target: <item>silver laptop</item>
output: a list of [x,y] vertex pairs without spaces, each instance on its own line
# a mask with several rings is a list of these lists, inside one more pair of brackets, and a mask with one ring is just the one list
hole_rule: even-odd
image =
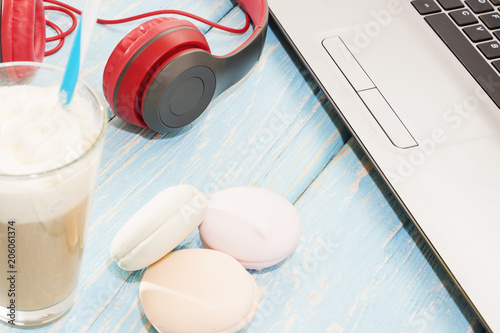
[[488,330],[500,332],[500,39],[500,0],[438,0],[434,1],[384,0],[268,0],[272,15],[338,111],[356,138],[454,279]]

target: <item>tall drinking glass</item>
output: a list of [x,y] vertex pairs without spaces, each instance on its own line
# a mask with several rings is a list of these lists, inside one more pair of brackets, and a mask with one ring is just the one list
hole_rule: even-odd
[[58,90],[64,73],[63,69],[43,64],[26,62],[0,64],[0,320],[15,326],[39,326],[57,319],[69,310],[75,299],[93,194],[102,152],[105,132],[108,119],[102,100],[90,85],[80,79],[72,102],[66,107],[62,107],[57,101]]

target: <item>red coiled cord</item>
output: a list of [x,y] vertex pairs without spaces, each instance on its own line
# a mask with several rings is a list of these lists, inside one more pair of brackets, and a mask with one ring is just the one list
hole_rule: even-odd
[[[113,20],[108,20],[98,19],[96,23],[103,24],[117,24],[129,22],[152,16],[163,15],[167,14],[174,15],[178,15],[188,17],[218,29],[233,33],[240,34],[246,32],[250,25],[250,19],[247,13],[245,13],[246,17],[246,23],[243,28],[239,29],[228,27],[205,19],[196,15],[187,12],[176,10],[159,10],[126,18]],[[64,38],[73,32],[77,25],[77,20],[75,14],[81,15],[82,12],[76,8],[56,0],[43,0],[44,2],[52,4],[56,6],[45,6],[44,10],[52,10],[61,12],[69,16],[72,21],[72,25],[68,30],[64,32],[54,23],[47,20],[46,24],[57,32],[57,35],[47,38],[46,41],[49,42],[60,40],[57,46],[50,50],[45,52],[45,56],[47,56],[55,53],[61,49],[64,43]]]
[[67,36],[74,31],[77,25],[77,20],[75,15],[71,11],[67,9],[62,7],[52,6],[44,6],[44,10],[51,10],[58,11],[62,12],[66,14],[71,18],[72,22],[72,26],[67,31],[63,32],[61,28],[54,23],[46,19],[46,24],[50,27],[56,31],[57,35],[55,36],[46,38],[46,42],[50,42],[54,41],[59,40],[59,43],[52,49],[45,51],[44,56],[48,56],[53,54],[57,52],[61,49],[64,44],[65,38]]

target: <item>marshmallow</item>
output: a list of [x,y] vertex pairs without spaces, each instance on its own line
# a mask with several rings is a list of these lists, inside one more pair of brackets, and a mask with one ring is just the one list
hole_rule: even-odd
[[259,270],[279,263],[291,254],[297,246],[301,232],[301,220],[295,207],[284,198],[273,192],[265,189],[253,187],[236,187],[223,190],[215,194],[208,204],[205,220],[199,227],[200,236],[203,244],[206,248],[222,251],[237,259],[245,268]]
[[203,220],[207,205],[207,198],[192,185],[181,185],[180,186],[170,187],[158,194],[135,213],[117,233],[111,245],[111,256],[117,263],[120,268],[130,271],[142,269],[154,263],[167,254],[177,246],[196,229]]
[[257,311],[259,302],[259,293],[258,288],[252,276],[233,258],[221,252],[204,249],[186,249],[170,253],[159,261],[148,268],[141,281],[139,293],[144,313],[151,323],[160,333],[169,332],[180,332],[233,333],[245,327],[251,320]]

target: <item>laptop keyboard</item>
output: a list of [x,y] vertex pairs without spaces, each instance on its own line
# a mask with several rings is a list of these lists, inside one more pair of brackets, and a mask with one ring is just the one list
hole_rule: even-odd
[[461,62],[500,109],[500,0],[416,0],[410,2],[425,20]]

